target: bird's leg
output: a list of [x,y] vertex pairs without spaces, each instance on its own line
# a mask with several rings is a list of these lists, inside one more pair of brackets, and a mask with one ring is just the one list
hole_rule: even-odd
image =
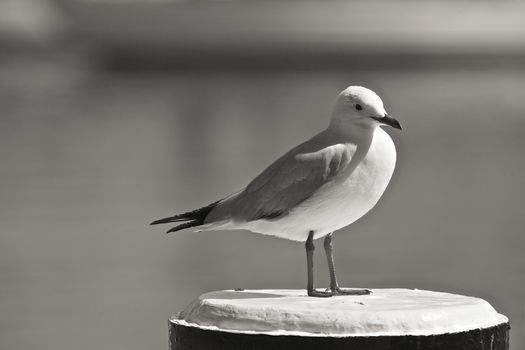
[[308,296],[319,297],[329,297],[334,294],[330,291],[321,291],[315,290],[313,280],[313,262],[315,246],[314,247],[313,239],[314,231],[310,231],[307,239],[305,244],[307,260],[307,271],[308,277],[307,288],[307,292]]
[[338,284],[336,276],[333,256],[332,233],[330,233],[325,237],[324,242],[324,246],[328,264],[330,280],[330,290],[334,292],[335,292],[338,287]]
[[330,290],[333,295],[366,295],[371,293],[371,291],[367,289],[360,290],[358,289],[341,289],[338,285],[335,270],[334,260],[333,256],[332,233],[329,233],[324,240],[324,246],[328,264],[330,279]]

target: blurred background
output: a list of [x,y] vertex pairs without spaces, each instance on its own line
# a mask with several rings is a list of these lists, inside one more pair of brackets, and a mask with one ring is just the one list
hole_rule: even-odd
[[[342,286],[423,288],[482,297],[511,319],[511,350],[524,349],[525,249],[525,4],[520,1],[278,1],[56,0],[0,0],[0,347],[4,349],[167,349],[167,319],[204,291],[232,288],[304,288],[306,279],[304,245],[240,231],[204,233],[180,232],[166,237],[164,228],[147,226],[152,220],[206,204],[239,189],[285,151],[326,127],[335,95],[348,85],[365,85],[382,95],[388,111],[402,122],[403,132],[389,130],[398,148],[398,165],[392,183],[376,208],[368,216],[335,234],[335,255]],[[316,285],[328,284],[324,255],[319,248],[316,257]]]

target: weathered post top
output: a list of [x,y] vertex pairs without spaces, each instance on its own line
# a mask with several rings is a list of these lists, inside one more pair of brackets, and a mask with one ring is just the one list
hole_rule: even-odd
[[422,290],[396,289],[373,289],[371,295],[353,296],[337,296],[329,298],[309,298],[304,290],[252,290],[236,291],[230,290],[205,293],[192,302],[187,308],[170,319],[170,337],[171,349],[296,349],[349,349],[391,349],[416,350],[425,349],[462,349],[467,350],[480,349],[503,350],[508,348],[508,319],[495,311],[489,303],[479,298]]

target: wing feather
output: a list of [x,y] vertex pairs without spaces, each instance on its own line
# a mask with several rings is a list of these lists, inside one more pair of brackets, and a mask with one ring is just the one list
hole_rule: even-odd
[[231,215],[234,219],[250,221],[261,219],[274,219],[286,214],[300,203],[312,196],[318,189],[331,181],[347,167],[356,148],[351,145],[339,143],[340,144],[325,145],[310,139],[310,143],[306,143],[293,149],[275,162],[251,182],[237,197],[231,208]]

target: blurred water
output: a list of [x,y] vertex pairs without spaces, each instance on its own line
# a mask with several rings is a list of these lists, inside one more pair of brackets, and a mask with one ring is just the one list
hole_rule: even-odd
[[[399,151],[398,168],[384,198],[370,215],[335,235],[335,251],[340,281],[346,286],[423,288],[474,295],[486,299],[512,320],[512,350],[524,349],[523,307],[525,303],[524,255],[525,141],[525,71],[520,67],[491,69],[362,67],[306,71],[294,70],[178,72],[112,72],[96,70],[74,58],[43,60],[18,57],[0,62],[0,175],[2,187],[0,206],[0,336],[2,348],[79,349],[158,349],[167,347],[167,318],[202,292],[225,288],[303,288],[306,278],[303,245],[244,232],[180,233],[165,237],[163,229],[147,227],[151,220],[202,205],[241,188],[278,155],[326,126],[332,102],[339,91],[350,84],[362,84],[383,95],[387,110],[401,121],[403,132],[391,132]],[[319,248],[316,263],[317,286],[327,284],[326,267]]]

